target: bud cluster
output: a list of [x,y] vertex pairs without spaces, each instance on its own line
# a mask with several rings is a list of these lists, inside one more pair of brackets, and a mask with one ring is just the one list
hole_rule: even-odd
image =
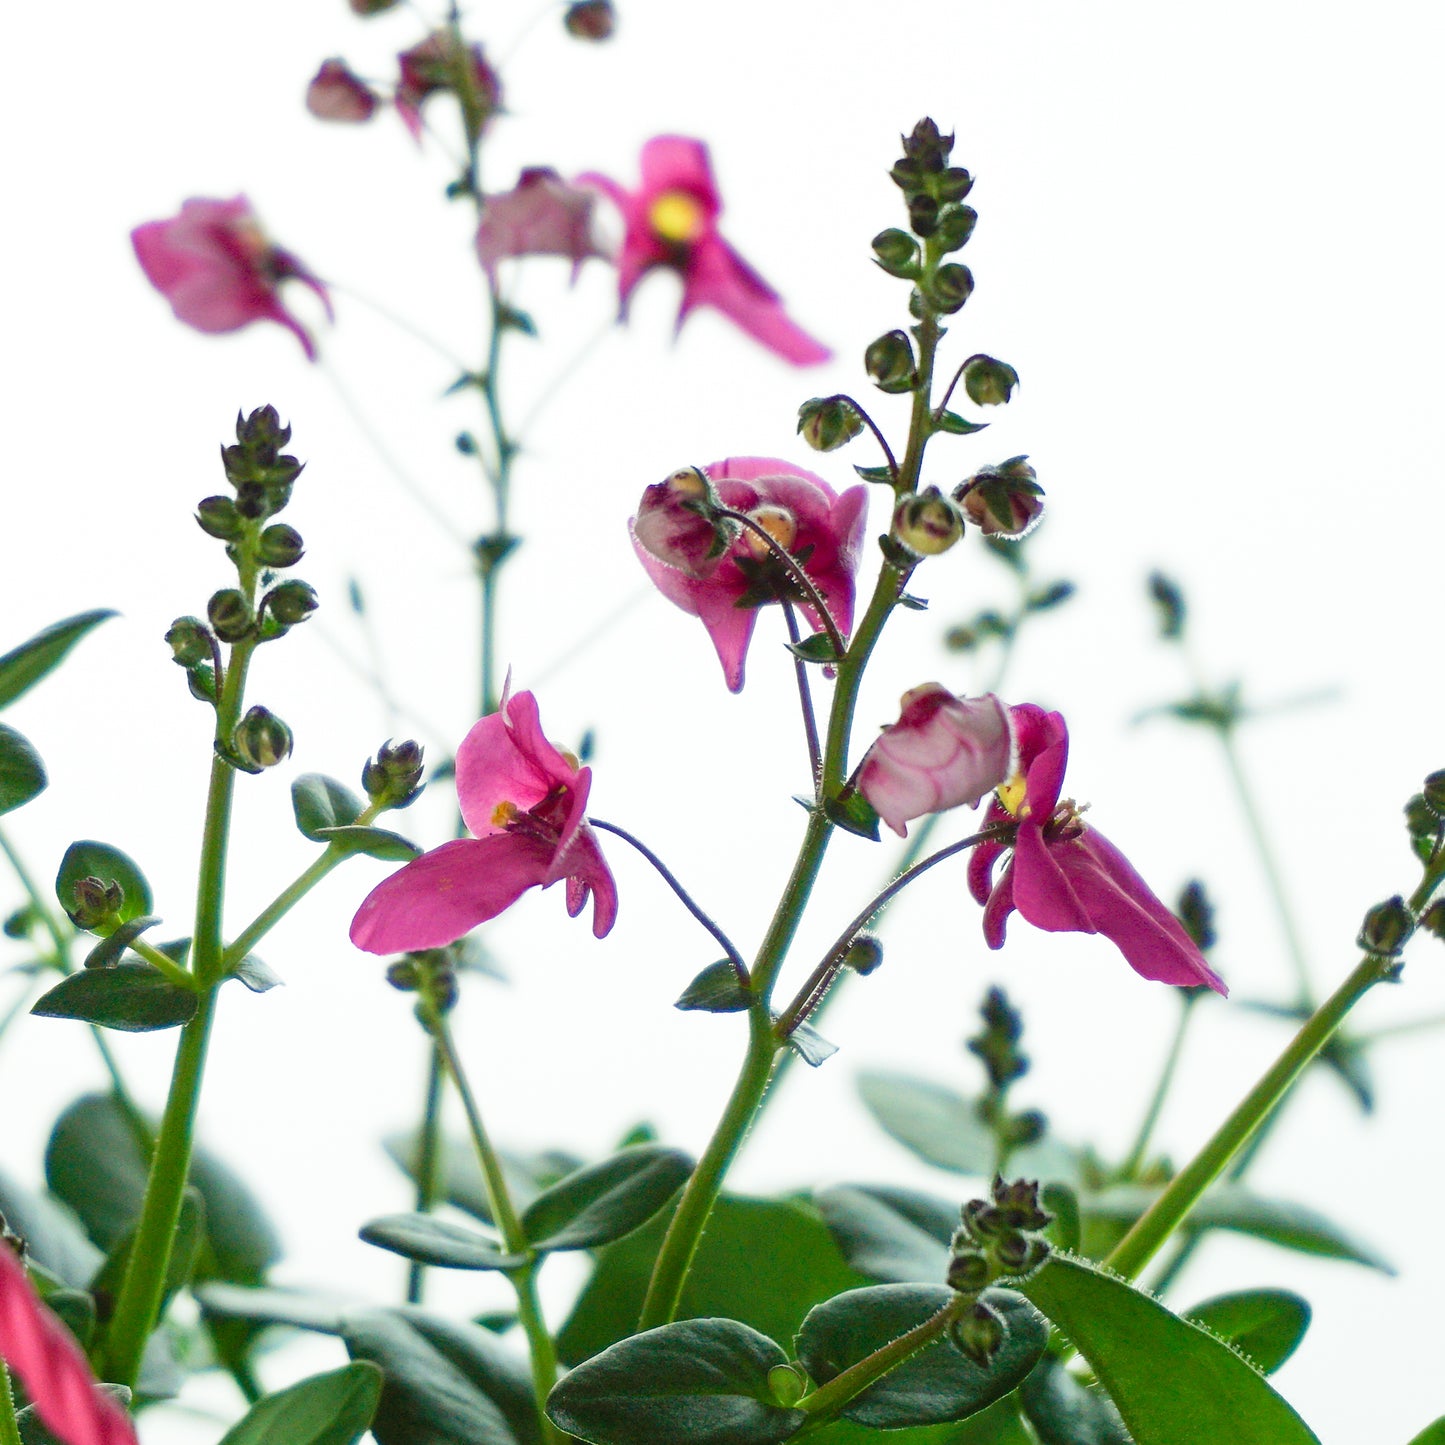
[[995,1284],[1021,1281],[1042,1267],[1051,1249],[1041,1232],[1053,1219],[1040,1205],[1038,1181],[1020,1180],[1009,1182],[996,1175],[991,1186],[991,1201],[975,1199],[962,1206],[960,1227],[953,1236],[947,1283],[962,1295],[974,1297],[951,1327],[951,1337],[958,1348],[976,1363],[986,1366],[1005,1340],[1005,1319],[981,1296],[984,1290]]
[[1007,1103],[1008,1090],[1029,1071],[1030,1059],[1019,1047],[1023,1029],[1022,1018],[1002,989],[995,986],[988,990],[980,1007],[984,1027],[979,1034],[966,1041],[966,1047],[982,1061],[988,1080],[988,1088],[977,1104],[978,1115],[991,1129],[997,1141],[1001,1162],[1015,1149],[1033,1143],[1043,1136],[1047,1127],[1046,1118],[1037,1110],[1026,1110],[1017,1114],[1010,1113]]
[[423,950],[408,953],[393,961],[386,970],[387,982],[400,991],[420,994],[415,1013],[423,1026],[429,1028],[434,1017],[445,1015],[455,1006],[458,997],[456,944],[448,947]]
[[423,752],[421,745],[409,739],[395,744],[390,739],[378,751],[376,757],[365,764],[362,771],[362,786],[371,802],[387,809],[400,809],[410,806],[422,792]]

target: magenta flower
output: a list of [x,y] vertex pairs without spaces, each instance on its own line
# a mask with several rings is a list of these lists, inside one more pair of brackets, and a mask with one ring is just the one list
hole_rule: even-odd
[[1067,727],[1061,714],[1025,704],[1010,709],[1018,751],[1018,772],[988,809],[987,823],[1018,822],[1012,855],[996,883],[993,868],[1008,844],[1002,841],[985,842],[974,849],[967,869],[971,893],[984,907],[984,936],[991,949],[1003,946],[1008,915],[1016,909],[1029,922],[1043,930],[1101,933],[1117,946],[1133,969],[1147,979],[1184,986],[1207,985],[1223,995],[1228,991],[1173,914],[1157,898],[1127,860],[1104,836],[1085,822],[1073,801],[1058,801],[1069,753]]
[[[846,638],[852,626],[855,578],[866,524],[867,491],[861,484],[838,495],[818,477],[777,459],[731,458],[704,468],[722,505],[757,519],[802,565],[803,570],[819,591],[839,632]],[[644,514],[629,523],[639,560],[665,597],[703,622],[718,654],[729,689],[735,693],[743,687],[745,662],[759,607],[784,598],[801,600],[779,563],[755,535],[742,530],[718,558],[707,562],[701,533],[687,536],[696,555],[691,571],[684,566],[691,554],[686,549],[674,554],[649,549],[650,528]],[[812,627],[822,629],[823,622],[809,602],[799,602]]]
[[817,364],[832,354],[787,317],[777,293],[722,239],[715,226],[722,207],[704,143],[679,136],[659,136],[643,145],[640,186],[631,192],[607,177],[592,173],[577,178],[603,191],[620,209],[626,229],[619,258],[619,291],[624,318],[632,292],[645,272],[655,266],[670,266],[681,274],[683,289],[678,326],[696,306],[713,306],[755,339],[794,365]]
[[207,334],[235,331],[256,320],[274,320],[297,335],[309,360],[317,358],[310,334],[280,302],[277,289],[282,281],[296,278],[319,295],[329,319],[333,313],[325,287],[293,254],[272,244],[265,235],[247,198],[240,195],[230,200],[188,199],[178,216],[137,226],[131,236],[137,258],[148,280],[166,297],[179,320]]
[[0,1357],[21,1381],[39,1419],[52,1434],[69,1445],[137,1445],[134,1430],[122,1406],[99,1389],[85,1357],[72,1335],[38,1298],[16,1253],[0,1234]]
[[607,253],[596,245],[590,228],[595,196],[591,191],[569,185],[551,168],[531,168],[523,170],[513,191],[485,197],[476,239],[477,254],[488,274],[494,276],[498,260],[539,254],[571,258],[574,279],[584,260],[593,256],[605,258]]
[[530,691],[504,695],[500,710],[481,719],[464,738],[456,758],[457,792],[464,821],[475,837],[453,840],[417,858],[379,884],[361,904],[350,928],[351,942],[367,952],[383,954],[445,946],[505,910],[532,886],[545,888],[565,878],[568,913],[575,917],[593,896],[593,932],[599,939],[612,928],[617,912],[616,885],[585,817],[592,772],[552,745],[541,732],[536,702]]
[[379,102],[376,93],[339,58],[325,60],[308,86],[305,100],[308,111],[320,120],[344,123],[364,123],[372,118]]
[[928,682],[903,694],[899,722],[885,727],[864,758],[857,775],[856,789],[895,832],[907,837],[907,821],[964,804],[975,808],[983,796],[1005,782],[1010,774],[1012,731],[1007,709],[992,693],[976,699],[956,697],[940,684]]

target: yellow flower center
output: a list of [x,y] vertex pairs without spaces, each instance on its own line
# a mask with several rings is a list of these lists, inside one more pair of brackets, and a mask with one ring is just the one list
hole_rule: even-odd
[[1004,808],[1014,817],[1020,817],[1024,803],[1026,790],[1026,779],[1024,773],[1018,772],[1010,780],[996,789],[996,795]]
[[515,819],[518,814],[519,810],[516,804],[510,801],[504,800],[495,807],[491,816],[491,822],[494,827],[505,828]]
[[705,224],[704,210],[696,198],[684,191],[667,191],[653,201],[648,213],[649,224],[655,235],[663,242],[676,245],[692,243],[701,234]]
[[[785,549],[791,548],[797,537],[797,524],[792,514],[786,509],[778,506],[764,505],[749,513],[750,519]],[[745,534],[748,547],[754,556],[760,560],[772,555],[771,550],[761,538],[749,529]]]
[[704,475],[696,466],[677,470],[667,478],[665,484],[673,495],[688,500],[695,500],[707,496],[708,485]]

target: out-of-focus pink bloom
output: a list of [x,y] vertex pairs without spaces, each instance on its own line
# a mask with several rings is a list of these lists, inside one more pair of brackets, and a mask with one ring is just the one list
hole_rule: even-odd
[[903,694],[899,721],[885,728],[865,756],[857,774],[857,790],[898,835],[907,836],[907,821],[964,804],[975,808],[982,797],[1006,781],[1010,774],[1012,733],[1008,711],[993,694],[971,699],[955,696],[939,683],[926,683]]
[[1024,704],[1010,709],[1018,751],[1018,773],[989,807],[987,823],[1018,822],[1012,855],[996,883],[991,876],[1005,842],[989,841],[973,849],[968,871],[969,885],[975,899],[984,905],[984,935],[991,949],[1002,947],[1008,915],[1016,909],[1028,921],[1043,930],[1100,933],[1114,942],[1134,970],[1146,978],[1176,985],[1207,985],[1224,995],[1228,991],[1173,914],[1164,906],[1117,848],[1085,822],[1072,801],[1058,802],[1069,751],[1067,727],[1061,714]]
[[358,123],[370,121],[379,103],[377,96],[368,85],[352,72],[343,60],[334,57],[323,62],[307,88],[306,105],[311,114],[322,120],[346,123]]
[[626,228],[618,261],[620,297],[624,316],[632,293],[644,273],[655,265],[677,269],[684,283],[678,326],[696,306],[713,306],[755,339],[795,366],[825,361],[832,354],[787,317],[777,293],[719,236],[716,222],[722,206],[704,143],[675,135],[650,139],[642,150],[640,186],[631,192],[609,178],[593,173],[578,177],[580,183],[596,186],[619,207]]
[[325,287],[292,253],[274,245],[265,235],[247,198],[240,196],[227,200],[193,198],[184,202],[179,216],[143,224],[132,231],[132,242],[140,264],[149,281],[166,297],[178,319],[205,333],[226,333],[261,319],[276,321],[297,335],[309,360],[317,353],[309,333],[280,302],[277,288],[286,279],[300,280],[320,297],[329,318],[333,314]]
[[[851,628],[857,570],[866,523],[867,491],[861,484],[838,495],[818,477],[778,459],[731,458],[704,468],[722,505],[757,519],[796,558],[821,595],[838,630],[846,638]],[[742,690],[746,655],[760,606],[787,597],[798,600],[813,628],[824,626],[812,605],[801,600],[778,562],[755,536],[743,529],[714,564],[701,560],[690,573],[683,565],[691,553],[681,547],[681,556],[648,547],[640,516],[630,523],[639,560],[662,593],[685,611],[700,618],[713,641],[730,691]]]
[[593,896],[593,933],[600,938],[612,928],[617,912],[616,885],[584,815],[591,784],[591,770],[553,746],[543,735],[532,693],[505,694],[500,710],[479,720],[462,742],[456,758],[457,791],[463,818],[474,837],[450,841],[408,863],[376,887],[360,906],[349,932],[354,945],[381,955],[444,946],[504,911],[530,887],[547,887],[565,878],[568,913],[575,917]]
[[501,108],[501,81],[498,74],[487,61],[480,46],[472,45],[461,56],[456,38],[450,30],[442,28],[398,56],[399,77],[394,99],[398,114],[415,140],[420,143],[423,131],[420,109],[425,98],[440,91],[458,92],[458,82],[466,73],[462,66],[469,65],[472,97],[478,112],[468,118],[468,126],[476,131],[472,139],[478,138],[493,114]]
[[69,1445],[136,1445],[136,1435],[123,1408],[98,1387],[83,1353],[71,1334],[38,1298],[17,1255],[0,1235],[0,1357],[21,1381],[39,1419],[52,1434]]
[[523,169],[516,187],[510,192],[485,197],[475,244],[480,261],[489,274],[494,275],[497,262],[505,258],[538,255],[560,256],[572,259],[574,279],[584,260],[594,256],[606,259],[607,253],[597,246],[590,227],[595,197],[592,191],[569,185],[551,168]]

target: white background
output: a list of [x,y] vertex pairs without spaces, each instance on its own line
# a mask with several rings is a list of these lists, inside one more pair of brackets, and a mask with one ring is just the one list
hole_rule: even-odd
[[[509,408],[524,416],[580,350],[593,348],[525,435],[515,520],[527,543],[506,576],[502,651],[559,741],[597,729],[595,808],[656,846],[747,950],[760,936],[801,829],[806,772],[775,615],[762,618],[744,694],[730,697],[699,625],[646,591],[623,525],[642,486],[679,466],[736,454],[781,455],[845,486],[868,446],[812,460],[791,434],[799,400],[839,388],[865,395],[863,345],[905,319],[906,287],[871,268],[867,241],[902,215],[886,170],[920,114],[956,131],[982,220],[966,254],[979,286],[946,345],[1003,355],[1024,377],[1015,403],[980,438],[936,444],[926,479],[948,486],[983,462],[1028,451],[1050,496],[1039,565],[1081,583],[1081,599],[1025,636],[1007,695],[1064,709],[1074,738],[1068,789],[1166,896],[1201,872],[1221,902],[1219,963],[1240,998],[1283,996],[1291,974],[1212,739],[1130,719],[1189,685],[1153,635],[1142,578],[1163,565],[1189,589],[1203,667],[1265,703],[1331,688],[1332,703],[1261,720],[1243,745],[1323,989],[1345,974],[1363,909],[1415,882],[1398,808],[1445,754],[1439,711],[1441,286],[1438,258],[1439,20],[1429,6],[1257,5],[834,3],[687,5],[631,0],[610,46],[568,41],[553,11],[476,16],[508,87],[484,179],[503,190],[526,163],[633,178],[641,141],[666,130],[707,138],[727,205],[723,229],[837,359],[798,374],[706,312],[670,341],[677,283],[650,277],[626,330],[608,330],[614,274],[594,262],[570,291],[560,262],[531,264],[517,287],[545,342],[509,344]],[[274,401],[308,464],[291,509],[324,610],[256,664],[252,693],[295,727],[295,765],[241,784],[229,920],[234,931],[310,859],[289,818],[289,779],[306,770],[347,779],[384,737],[413,729],[440,755],[476,717],[476,623],[464,541],[487,524],[479,485],[450,438],[480,421],[467,398],[440,400],[456,369],[359,300],[372,297],[479,365],[483,287],[436,142],[417,150],[391,113],[360,130],[315,123],[300,102],[315,65],[333,53],[380,80],[423,24],[408,10],[362,24],[341,4],[81,3],[61,16],[31,6],[8,19],[5,453],[0,650],[84,607],[121,609],[58,675],[6,713],[50,763],[52,789],[6,827],[44,878],[74,836],[112,840],[143,862],[169,925],[185,932],[209,750],[208,714],[188,697],[161,635],[228,579],[220,551],[189,520],[196,499],[223,486],[215,451],[238,409]],[[817,1074],[795,1074],[739,1164],[743,1188],[886,1176],[958,1193],[884,1140],[852,1099],[859,1066],[900,1066],[969,1089],[977,1075],[959,1048],[986,983],[1002,982],[1026,1012],[1034,1071],[1019,1091],[1067,1136],[1125,1150],[1175,1018],[1169,992],[1136,979],[1106,942],[1013,930],[1005,953],[988,955],[958,869],[923,882],[889,922],[885,967],[843,1001],[824,1029],[843,1050]],[[331,878],[263,947],[286,989],[225,999],[203,1109],[205,1137],[257,1186],[289,1245],[278,1277],[395,1298],[398,1263],[354,1240],[359,1223],[408,1203],[376,1140],[415,1116],[422,1050],[407,1004],[345,940],[346,921],[383,866],[360,861]],[[498,1138],[599,1154],[640,1117],[683,1146],[701,1148],[743,1046],[737,1020],[675,1015],[669,1003],[714,950],[635,857],[609,841],[623,912],[606,942],[566,918],[559,893],[533,894],[485,934],[514,984],[469,984],[457,1025]],[[1363,1122],[1332,1078],[1311,1078],[1252,1176],[1259,1187],[1318,1205],[1396,1260],[1398,1279],[1222,1239],[1203,1249],[1176,1300],[1263,1282],[1301,1289],[1317,1307],[1312,1333],[1277,1383],[1328,1445],[1402,1442],[1440,1413],[1438,1302],[1445,1271],[1430,1250],[1441,1180],[1439,1035],[1423,1032],[1376,1052],[1381,1113]],[[126,232],[196,196],[249,195],[274,236],[334,284],[339,321],[314,368],[279,327],[208,339],[177,325],[136,268]],[[933,610],[897,617],[863,692],[858,737],[894,717],[898,693],[935,676],[964,692],[988,676],[938,646],[946,625],[1010,593],[975,538],[916,576]],[[33,1184],[54,1111],[101,1076],[83,1030],[35,1019],[0,1047],[1,1166]],[[1285,1042],[1280,1028],[1223,1005],[1201,1019],[1158,1140],[1184,1160]],[[891,851],[840,838],[796,956],[799,977],[887,869]],[[1361,1028],[1431,1016],[1445,1005],[1438,943],[1414,948],[1403,986],[1365,1004]],[[398,717],[345,664],[368,650],[343,600],[351,576],[365,584]],[[145,1443],[216,1440],[238,1401],[216,1388],[195,1415],[148,1416]],[[154,1034],[116,1045],[141,1094],[161,1100],[174,1039]],[[424,844],[447,836],[442,788],[401,821]],[[460,1312],[500,1301],[471,1280],[440,1295]],[[449,526],[440,528],[399,484],[375,437]],[[874,413],[899,443],[905,408],[880,398]]]

